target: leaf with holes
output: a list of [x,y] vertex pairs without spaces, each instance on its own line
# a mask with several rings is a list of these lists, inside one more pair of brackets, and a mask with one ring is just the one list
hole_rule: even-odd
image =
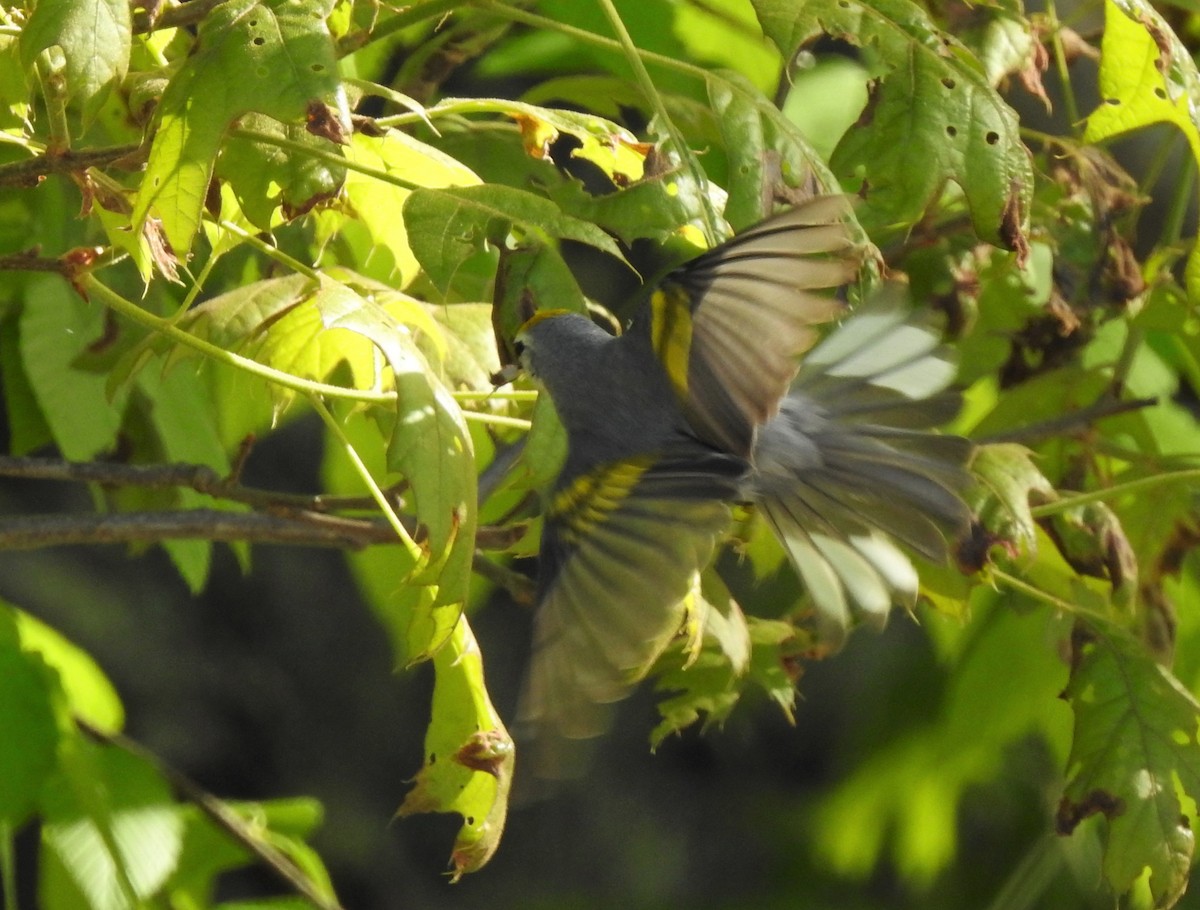
[[841,180],[865,184],[865,203],[855,211],[868,228],[916,223],[950,180],[960,185],[978,235],[1018,252],[1025,248],[1025,223],[1031,199],[1033,176],[1029,155],[1019,139],[1017,115],[990,85],[978,60],[957,40],[940,30],[922,8],[908,0],[755,0],[754,5],[765,33],[788,59],[824,35],[875,51],[885,72],[873,88],[860,124],[848,132],[835,151],[830,167]]
[[1117,892],[1124,893],[1149,869],[1149,886],[1157,907],[1171,907],[1185,890],[1196,841],[1180,798],[1200,799],[1200,703],[1125,630],[1102,621],[1091,619],[1073,634],[1072,672],[1064,694],[1075,714],[1074,736],[1068,766],[1068,782],[1056,816],[1059,833],[1068,834],[1086,817],[1100,813],[1108,819],[1103,866],[1106,879]]
[[425,762],[397,814],[401,816],[430,812],[458,812],[464,821],[455,842],[452,855],[453,880],[479,869],[494,855],[504,828],[515,757],[512,740],[491,702],[484,682],[482,657],[471,629],[464,618],[456,624],[452,637],[434,658],[435,680],[431,721],[425,740]]
[[325,103],[342,112],[346,106],[338,78],[333,44],[324,20],[333,4],[327,0],[265,0],[233,0],[217,5],[200,25],[195,49],[167,86],[157,111],[157,128],[132,218],[138,232],[149,217],[161,219],[164,236],[177,257],[186,257],[199,224],[218,149],[229,125],[239,116],[253,111],[287,123],[303,122],[312,102]]
[[[1159,14],[1147,3],[1135,0],[1107,0],[1105,7],[1105,29],[1102,41],[1099,86],[1102,103],[1088,118],[1084,139],[1089,142],[1098,142],[1157,123],[1170,123],[1184,134],[1194,158],[1200,162],[1200,75],[1190,53]],[[1200,297],[1200,243],[1190,253],[1186,269],[1187,286],[1193,299]]]

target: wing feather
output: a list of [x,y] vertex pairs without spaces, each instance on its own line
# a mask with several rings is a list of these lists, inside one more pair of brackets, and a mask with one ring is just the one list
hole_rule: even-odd
[[820,293],[846,285],[859,272],[862,251],[854,242],[846,222],[851,211],[844,197],[819,197],[766,220],[676,270],[664,280],[657,304],[689,307],[692,330],[686,383],[679,390],[686,416],[697,435],[712,446],[746,457],[752,451],[756,429],[774,414],[797,370],[796,359],[817,340],[812,327],[840,316],[844,305],[832,295]]

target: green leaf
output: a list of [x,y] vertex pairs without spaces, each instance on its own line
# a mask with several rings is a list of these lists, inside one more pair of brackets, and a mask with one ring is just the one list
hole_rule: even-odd
[[[8,425],[9,439],[8,448],[12,455],[23,455],[52,442],[51,431],[38,405],[35,393],[24,368],[20,352],[19,329],[16,316],[11,314],[0,321],[0,386]],[[19,279],[12,283],[19,284]]]
[[1200,799],[1200,703],[1127,632],[1111,624],[1090,618],[1074,634],[1071,677],[1064,694],[1075,714],[1075,732],[1068,765],[1068,783],[1057,815],[1059,832],[1070,833],[1085,817],[1101,813],[1107,820],[1103,867],[1106,879],[1119,894],[1125,892],[1149,869],[1149,885],[1156,907],[1173,907],[1186,889],[1196,841],[1181,798]]
[[[191,311],[182,325],[198,337],[295,376],[323,382],[345,365],[340,374],[351,388],[368,389],[384,385],[373,344],[362,336],[324,323],[322,305],[326,297],[356,296],[352,290],[333,281],[318,282],[304,275],[296,274],[249,283],[212,299]],[[409,299],[388,290],[389,308],[394,298],[398,311],[416,320],[421,329],[436,327],[421,308],[406,306]],[[276,410],[281,412],[294,398],[295,392],[273,385],[268,388]]]
[[784,199],[811,180],[824,192],[837,192],[841,187],[819,155],[797,127],[781,115],[773,103],[754,86],[738,74],[726,72],[707,80],[710,103],[716,118],[728,159],[728,200],[724,214],[727,221],[736,229],[742,229],[769,215],[776,199]]
[[181,851],[183,823],[167,787],[155,769],[145,760],[112,746],[96,746],[77,737],[63,751],[60,771],[43,789],[42,845],[48,856],[43,868],[40,890],[44,910],[126,910],[132,898],[142,900],[157,892],[175,868]]
[[83,719],[97,729],[107,732],[118,732],[124,725],[124,708],[112,683],[90,655],[49,626],[24,611],[14,610],[13,615],[21,646],[25,651],[35,653],[57,673],[71,714]]
[[455,189],[416,190],[404,205],[404,218],[413,252],[440,293],[447,294],[457,271],[482,245],[503,246],[509,231],[516,230],[528,239],[548,243],[551,238],[581,242],[623,259],[615,241],[596,226],[564,214],[553,202],[518,189],[493,185]]
[[506,345],[535,310],[552,308],[569,310],[581,313],[586,312],[586,303],[575,277],[557,249],[549,245],[535,243],[501,250],[495,278],[493,324]]
[[939,29],[923,9],[909,0],[821,0],[800,4],[792,0],[753,0],[765,33],[789,60],[823,34],[877,52],[884,73],[873,90],[861,124],[847,133],[835,152],[830,168],[843,180],[865,181],[868,193],[857,214],[868,228],[916,223],[950,180],[961,187],[978,235],[1013,250],[1022,248],[1033,183],[1031,162],[1018,134],[1018,117],[989,84],[979,62],[955,38]]
[[[493,389],[491,378],[500,368],[492,319],[492,306],[488,304],[461,303],[450,305],[429,305],[427,310],[442,329],[436,337],[424,332],[416,337],[417,343],[428,362],[436,367],[439,378],[448,388],[484,391]],[[506,405],[498,399],[493,404],[502,408]]]
[[[928,886],[954,859],[959,838],[956,807],[967,789],[1009,773],[1014,747],[1034,734],[1051,749],[1057,763],[1065,757],[1070,720],[1064,705],[1057,698],[1067,674],[1055,645],[1062,633],[1063,620],[1044,609],[1021,615],[1006,606],[995,591],[980,586],[971,600],[971,624],[929,613],[922,616],[946,666],[946,682],[940,692],[923,695],[935,712],[930,720],[924,707],[918,709],[921,719],[907,717],[900,732],[884,743],[855,744],[855,753],[864,757],[819,804],[813,840],[820,862],[843,874],[867,876],[886,852],[901,876],[916,886]],[[901,694],[891,710],[912,697]],[[1016,787],[1011,777],[1004,784]]]
[[1032,496],[1040,502],[1055,499],[1054,489],[1034,464],[1031,451],[1020,445],[1003,443],[979,446],[972,460],[971,469],[977,484],[968,496],[968,502],[984,527],[998,539],[1026,551],[1035,549],[1037,527],[1030,510]]
[[18,636],[15,611],[0,604],[0,728],[6,732],[0,739],[0,823],[12,830],[20,827],[36,804],[40,788],[54,767],[59,739],[59,718],[55,703],[59,685],[40,656],[24,647]]
[[[320,803],[308,796],[256,802],[222,801],[221,808],[241,822],[243,832],[254,841],[291,858],[319,893],[336,903],[336,898],[328,873],[320,859],[306,841],[322,824],[324,813]],[[182,851],[175,871],[162,889],[162,893],[170,896],[171,907],[212,907],[214,887],[220,874],[259,863],[259,859],[197,807],[181,805],[179,812],[184,824]],[[283,906],[288,899],[271,898],[257,905],[266,907]],[[222,910],[235,905],[223,902],[218,905]],[[304,908],[312,908],[311,902],[303,901]]]
[[[216,167],[216,177],[229,183],[242,210],[251,223],[262,230],[269,230],[277,224],[272,217],[281,210],[283,220],[289,221],[306,213],[319,203],[336,196],[346,176],[346,169],[330,164],[327,160],[270,144],[234,136],[223,143]],[[250,114],[240,118],[239,127],[256,132],[275,136],[323,151],[330,149],[328,141],[312,134],[302,124],[284,124],[260,114]]]
[[427,555],[424,563],[408,581],[430,588],[410,622],[407,656],[410,661],[424,659],[441,647],[456,624],[468,594],[476,524],[476,477],[471,440],[458,405],[428,367],[408,332],[384,308],[338,284],[325,286],[316,301],[325,327],[357,333],[379,348],[392,368],[398,399],[387,455],[388,469],[401,473],[410,485],[418,518],[427,533],[422,545]]
[[120,424],[123,400],[109,401],[105,388],[105,375],[76,367],[76,359],[105,336],[105,311],[84,301],[59,276],[35,275],[27,280],[25,301],[20,318],[20,349],[25,371],[42,413],[53,434],[55,443],[67,458],[82,461],[90,459],[113,444]]
[[21,60],[27,70],[32,69],[38,56],[45,49],[56,46],[62,50],[66,65],[64,72],[67,97],[81,106],[83,129],[88,127],[113,89],[123,81],[128,70],[132,38],[131,6],[127,0],[38,0],[30,18],[23,28],[20,39]]
[[164,236],[177,256],[186,257],[198,227],[216,157],[226,130],[237,117],[253,111],[286,123],[302,122],[311,102],[326,102],[342,113],[346,104],[340,93],[334,49],[325,21],[332,4],[325,0],[230,0],[215,7],[200,24],[195,50],[170,81],[157,110],[157,128],[132,220],[139,232],[149,216],[161,219]]
[[[194,372],[180,369],[161,372],[147,368],[138,375],[137,388],[142,394],[136,398],[149,412],[146,418],[148,432],[154,439],[144,441],[149,451],[136,453],[146,461],[206,465],[222,477],[230,474],[231,464],[219,437],[216,410],[203,384],[198,381]],[[163,546],[193,594],[202,590],[207,580],[211,560],[212,542],[204,540],[163,540]],[[184,488],[178,488],[167,492],[168,508],[187,508],[210,507],[236,509],[243,508]]]
[[504,828],[515,757],[512,740],[490,701],[484,681],[482,656],[465,617],[455,625],[452,637],[434,657],[435,679],[431,722],[425,739],[425,762],[397,814],[401,816],[427,812],[458,812],[465,822],[457,835],[452,854],[453,880],[482,867],[494,855]]
[[[354,218],[349,221],[332,213],[325,213],[319,220],[318,239],[337,238],[357,252],[357,268],[370,270],[372,275],[401,288],[407,287],[417,275],[420,267],[411,247],[405,219],[398,216],[412,191],[411,184],[426,187],[472,186],[480,183],[479,177],[469,168],[448,155],[404,133],[392,130],[379,138],[356,133],[345,151],[347,159],[356,164],[397,177],[406,184],[401,186],[352,169],[347,172],[343,196]],[[391,256],[390,268],[380,268],[379,260]]]
[[[1102,102],[1088,118],[1084,138],[1088,142],[1099,142],[1159,122],[1173,124],[1184,134],[1196,164],[1200,166],[1200,115],[1196,112],[1200,99],[1200,75],[1191,54],[1164,19],[1151,5],[1140,0],[1105,0],[1105,28],[1102,41],[1099,86]],[[1187,285],[1192,299],[1200,298],[1200,244],[1195,244],[1190,255],[1186,270]]]

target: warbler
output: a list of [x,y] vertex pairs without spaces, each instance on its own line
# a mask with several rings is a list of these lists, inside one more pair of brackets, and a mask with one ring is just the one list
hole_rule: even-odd
[[859,273],[864,256],[848,228],[849,206],[842,197],[817,197],[764,221],[672,271],[653,289],[622,335],[611,334],[581,314],[558,310],[537,312],[515,335],[514,348],[522,366],[549,397],[566,432],[568,453],[548,500],[540,549],[538,595],[531,663],[517,725],[549,726],[559,736],[584,739],[604,732],[607,705],[624,698],[681,629],[682,605],[730,526],[735,503],[757,508],[784,547],[807,590],[823,641],[836,648],[856,616],[880,626],[895,603],[914,604],[918,574],[898,543],[932,560],[945,560],[947,536],[967,524],[969,512],[960,497],[970,445],[965,439],[931,431],[957,413],[958,397],[946,391],[955,374],[954,361],[928,318],[914,313],[895,284],[875,293],[800,362],[818,336],[816,326],[845,316],[846,304],[836,293]]

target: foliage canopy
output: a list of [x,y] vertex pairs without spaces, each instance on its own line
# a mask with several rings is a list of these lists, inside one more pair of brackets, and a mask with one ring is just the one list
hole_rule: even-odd
[[[813,823],[815,850],[840,874],[865,876],[886,852],[906,881],[926,884],[954,858],[956,807],[969,786],[993,778],[1007,751],[1034,737],[1062,768],[1046,830],[1101,841],[1105,885],[1143,906],[1175,906],[1189,883],[1200,776],[1199,536],[1200,246],[1188,233],[1200,158],[1200,81],[1191,52],[1197,13],[1186,3],[1157,10],[1144,0],[1081,2],[1068,23],[1010,0],[974,7],[895,0],[426,1],[398,8],[356,0],[192,0],[179,6],[111,0],[32,0],[0,10],[0,372],[9,441],[0,472],[30,483],[50,477],[94,485],[96,515],[0,517],[0,549],[82,542],[160,544],[192,591],[206,586],[215,542],[227,542],[247,565],[254,541],[342,547],[403,668],[430,660],[436,673],[424,762],[399,813],[450,812],[463,818],[451,855],[454,878],[482,868],[501,843],[515,749],[491,700],[469,615],[496,590],[528,602],[531,584],[511,563],[537,553],[537,494],[554,476],[564,445],[553,415],[524,380],[496,389],[497,340],[512,337],[525,304],[611,311],[620,320],[634,283],[815,190],[857,194],[856,220],[920,302],[944,313],[968,404],[953,429],[978,441],[972,502],[981,526],[960,548],[961,567],[922,565],[922,623],[951,680],[934,718],[866,756],[825,800]],[[122,701],[94,660],[16,604],[0,604],[0,869],[13,907],[13,837],[35,818],[40,824],[38,891],[44,908],[209,907],[217,877],[254,859],[272,866],[313,906],[337,906],[332,881],[307,839],[321,818],[314,800],[220,803],[123,738]],[[693,724],[720,725],[750,691],[790,712],[804,666],[825,658],[778,548],[750,516],[704,580],[705,608],[653,673],[662,698],[653,744]],[[314,411],[324,428],[324,489],[307,496],[249,488],[238,480],[251,441]],[[1097,71],[1098,98],[1078,87]]]

